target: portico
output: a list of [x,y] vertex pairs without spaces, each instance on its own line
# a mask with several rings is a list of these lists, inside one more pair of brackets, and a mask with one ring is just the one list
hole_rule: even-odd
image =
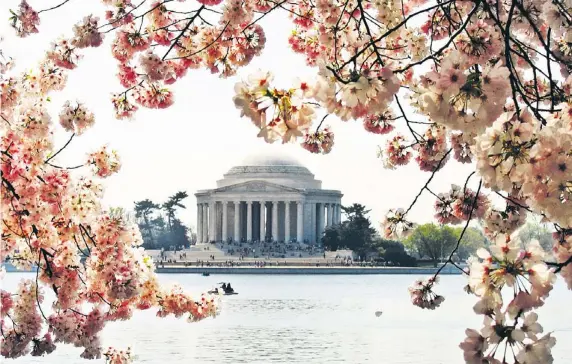
[[242,166],[234,167],[218,181],[216,189],[199,191],[195,194],[197,198],[197,243],[228,241],[257,241],[266,240],[284,242],[293,241],[315,243],[322,235],[325,228],[341,222],[341,192],[336,190],[321,190],[321,181],[315,180],[313,175],[297,161],[286,157],[266,156],[246,159]]

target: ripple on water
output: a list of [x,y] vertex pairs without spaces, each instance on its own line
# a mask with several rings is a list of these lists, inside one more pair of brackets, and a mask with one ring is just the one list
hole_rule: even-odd
[[[202,277],[194,275],[160,275],[161,280],[175,280],[192,292],[200,292],[221,281],[230,281],[240,292],[239,296],[224,297],[222,314],[216,319],[189,325],[184,319],[156,318],[153,312],[138,313],[133,320],[107,325],[102,338],[105,346],[112,345],[123,348],[131,345],[138,358],[137,363],[197,364],[278,363],[288,364],[361,363],[422,364],[455,364],[462,361],[462,355],[458,347],[466,327],[480,328],[481,320],[471,312],[475,299],[461,291],[465,281],[462,277],[443,277],[437,291],[447,297],[442,308],[434,311],[421,310],[410,304],[407,288],[417,276],[228,276]],[[565,344],[572,341],[572,313],[568,306],[570,292],[561,284],[555,288],[548,303],[538,315],[546,331],[554,330],[558,343],[554,351],[555,363],[572,363],[572,346]],[[14,363],[31,363],[83,364],[88,363],[79,358],[80,350],[64,345],[49,357],[16,359]],[[4,283],[8,289],[14,288],[22,275],[9,273]],[[382,317],[375,317],[374,312],[382,309]]]

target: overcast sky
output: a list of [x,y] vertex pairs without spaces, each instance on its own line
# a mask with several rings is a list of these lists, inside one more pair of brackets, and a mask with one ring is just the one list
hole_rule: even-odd
[[[272,71],[278,84],[287,87],[296,76],[309,77],[316,71],[306,66],[303,56],[294,54],[288,47],[287,39],[292,28],[285,12],[268,15],[261,23],[266,32],[267,44],[262,54],[236,76],[228,79],[221,79],[205,70],[192,70],[172,87],[175,94],[175,104],[167,110],[140,109],[133,121],[115,120],[109,94],[123,90],[116,77],[117,63],[111,56],[109,44],[113,36],[108,34],[104,45],[96,49],[84,50],[84,58],[77,69],[70,73],[67,88],[62,92],[52,95],[52,117],[56,118],[62,104],[69,99],[82,101],[96,114],[96,125],[80,137],[75,139],[58,160],[60,165],[76,165],[84,162],[86,154],[104,143],[119,151],[123,165],[119,173],[105,180],[106,189],[104,201],[106,205],[132,208],[134,201],[148,198],[156,202],[162,202],[169,196],[180,190],[187,191],[191,197],[186,202],[187,210],[179,213],[184,222],[194,227],[196,223],[196,209],[195,190],[215,188],[215,183],[227,170],[265,145],[264,141],[256,137],[257,131],[249,120],[241,118],[232,101],[234,84],[250,72],[260,69]],[[415,162],[396,170],[385,170],[376,155],[377,145],[385,145],[386,136],[378,136],[365,131],[360,121],[344,122],[330,116],[328,120],[335,134],[335,146],[329,155],[312,155],[297,145],[273,144],[272,149],[296,157],[321,180],[324,188],[341,190],[344,195],[342,204],[362,203],[372,210],[370,215],[376,229],[388,208],[408,206],[431,173],[419,171]],[[49,43],[60,35],[71,36],[73,24],[86,15],[93,13],[102,17],[103,9],[98,1],[73,0],[58,10],[41,14],[40,33],[20,40],[8,26],[9,8],[16,9],[20,0],[0,0],[0,33],[6,38],[0,47],[17,61],[17,69],[21,70],[33,67],[49,47]],[[447,191],[452,183],[462,185],[473,167],[450,161],[431,183],[432,190],[438,193]],[[434,197],[425,192],[410,216],[419,223],[432,220]],[[37,10],[59,4],[60,0],[29,0],[30,4]],[[65,143],[70,135],[62,130],[58,130],[56,137],[56,149]],[[473,177],[473,185],[479,181]]]

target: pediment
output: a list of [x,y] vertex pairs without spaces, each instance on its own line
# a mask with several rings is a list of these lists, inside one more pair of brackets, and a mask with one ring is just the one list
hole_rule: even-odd
[[213,192],[271,192],[300,192],[300,190],[295,188],[267,182],[265,181],[250,181],[223,187],[215,189]]

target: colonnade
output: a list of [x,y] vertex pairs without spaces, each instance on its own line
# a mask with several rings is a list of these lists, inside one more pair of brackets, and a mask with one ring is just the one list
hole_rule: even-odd
[[[250,241],[271,239],[269,240],[290,242],[294,239],[299,242],[304,242],[304,225],[305,220],[312,221],[305,226],[320,238],[325,227],[341,223],[341,207],[340,203],[279,200],[266,201],[262,200],[236,200],[232,201],[222,200],[211,200],[207,202],[198,202],[197,207],[197,243],[205,243],[213,241],[243,240]],[[309,230],[306,235],[314,236]]]

